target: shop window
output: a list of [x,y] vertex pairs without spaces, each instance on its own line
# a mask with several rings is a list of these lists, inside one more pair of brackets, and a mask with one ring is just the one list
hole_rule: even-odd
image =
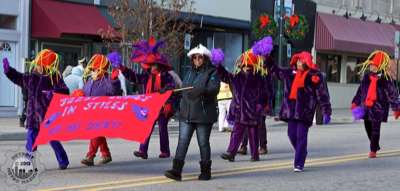
[[0,14],[0,29],[7,29],[16,30],[16,28],[17,16],[7,15]]
[[220,32],[214,34],[214,47],[217,48],[221,48],[224,52],[225,56],[224,65],[228,70],[233,71],[235,62],[238,56],[242,53],[243,49],[243,35],[240,33],[224,33]]
[[347,83],[359,83],[361,79],[360,75],[358,73],[360,70],[360,64],[366,60],[366,58],[356,57],[349,56],[348,58],[347,56],[346,68],[347,66]]
[[325,73],[327,78],[327,81],[330,82],[335,82],[339,83],[340,81],[341,61],[342,57],[340,55],[326,54],[322,54],[318,53],[317,56],[317,63],[321,71]]

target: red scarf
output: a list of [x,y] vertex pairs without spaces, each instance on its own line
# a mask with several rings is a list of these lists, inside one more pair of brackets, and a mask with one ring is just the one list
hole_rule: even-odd
[[377,99],[377,84],[378,78],[375,74],[369,76],[370,80],[370,84],[369,84],[367,96],[365,100],[365,105],[368,107],[372,107]]
[[304,82],[307,75],[309,71],[309,70],[305,71],[297,71],[293,82],[292,85],[289,97],[289,99],[294,100],[298,99],[297,98],[297,93],[299,88],[304,88]]
[[[146,94],[160,91],[161,89],[161,74],[158,70],[157,72],[151,72],[148,79],[146,89]],[[155,80],[153,87],[153,75]]]

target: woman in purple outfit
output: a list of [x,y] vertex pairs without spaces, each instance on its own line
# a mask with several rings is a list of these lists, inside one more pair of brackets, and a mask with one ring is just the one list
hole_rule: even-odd
[[[119,80],[117,71],[110,72],[111,66],[110,62],[106,56],[99,54],[95,54],[89,61],[84,74],[85,83],[83,87],[84,96],[118,96],[122,95],[121,85]],[[81,163],[87,166],[94,166],[94,159],[97,153],[98,149],[100,149],[101,155],[101,159],[98,164],[106,164],[112,161],[111,154],[105,137],[97,137],[90,140],[89,150],[85,158],[81,160]]]
[[[124,76],[129,80],[143,87],[144,93],[149,94],[147,93],[163,92],[174,89],[176,85],[173,77],[168,71],[172,71],[172,66],[168,64],[168,61],[164,55],[159,52],[159,48],[163,47],[164,41],[157,41],[151,37],[148,41],[144,40],[137,43],[133,46],[134,48],[131,58],[132,62],[141,64],[142,68],[144,72],[139,74],[121,65],[116,65],[115,67],[121,70]],[[168,130],[168,124],[169,120],[174,114],[172,105],[175,100],[175,96],[173,94],[167,101],[159,115],[157,120],[160,138],[160,151],[159,158],[169,158],[170,154]],[[142,145],[141,143],[138,151],[134,151],[134,156],[144,159],[148,159],[148,148],[151,134]],[[153,127],[154,130],[155,123]]]
[[[249,50],[244,53],[237,59],[234,73],[229,73],[220,63],[223,61],[212,61],[217,67],[217,73],[221,80],[231,86],[233,95],[228,117],[228,121],[234,125],[229,146],[226,153],[222,154],[220,158],[233,162],[243,138],[245,130],[247,131],[250,142],[251,158],[252,161],[259,161],[259,154],[258,149],[259,145],[258,130],[262,123],[265,123],[265,109],[269,108],[268,105],[269,92],[268,83],[265,83],[267,72],[263,65],[264,59],[262,55],[267,55],[272,51],[273,43],[271,37],[265,37],[265,38],[255,43],[255,45]],[[214,56],[216,51],[214,50]]]
[[[65,94],[69,94],[68,89],[63,80],[61,75],[58,70],[59,59],[59,55],[51,50],[45,49],[38,53],[34,61],[31,62],[31,72],[23,74],[17,71],[9,65],[7,58],[3,59],[3,66],[5,75],[15,84],[27,90],[28,103],[27,104],[27,122],[26,127],[28,131],[26,137],[27,140],[26,145],[26,150],[30,153],[34,152],[37,148],[33,148],[33,145],[39,133],[39,127],[44,117],[51,100],[52,94],[54,92]],[[68,167],[69,163],[67,155],[63,147],[59,141],[51,141],[50,144],[56,155],[59,165],[59,169],[63,170]]]
[[283,81],[284,90],[282,106],[279,114],[280,119],[288,123],[288,135],[291,143],[295,151],[294,168],[294,172],[302,172],[303,170],[307,154],[307,140],[309,127],[311,127],[313,122],[316,106],[318,104],[320,105],[323,113],[323,121],[325,125],[329,123],[332,110],[331,109],[330,99],[328,89],[323,81],[324,79],[321,72],[317,68],[317,67],[312,61],[312,57],[310,53],[305,51],[294,55],[293,56],[290,63],[291,69],[282,69],[272,63],[272,59],[267,59],[266,65],[270,72],[280,80]]
[[[400,101],[398,89],[396,87],[388,72],[390,66],[389,63],[390,59],[387,53],[380,51],[374,51],[362,65],[360,74],[364,75],[356,94],[352,102],[352,110],[355,120],[364,119],[364,123],[367,134],[370,141],[370,151],[368,155],[369,158],[377,158],[377,151],[380,150],[379,142],[380,136],[380,127],[382,122],[387,122],[389,111],[389,106],[391,105],[394,112],[394,116],[397,120],[400,116]],[[365,71],[369,68],[369,72]]]

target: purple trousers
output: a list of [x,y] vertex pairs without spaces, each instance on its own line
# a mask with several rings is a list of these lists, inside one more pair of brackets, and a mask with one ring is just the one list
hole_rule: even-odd
[[[169,144],[168,129],[168,124],[169,118],[166,117],[162,114],[160,114],[157,120],[159,128],[160,145],[160,149],[161,153],[166,153],[170,154]],[[151,137],[151,133],[147,139],[144,144],[140,144],[140,146],[139,151],[147,154],[148,150],[149,142]],[[152,131],[153,132],[155,125],[154,123],[152,130]]]
[[236,123],[237,124],[234,124],[233,130],[231,134],[230,143],[227,152],[231,154],[236,155],[237,152],[239,148],[241,142],[242,142],[245,131],[248,133],[250,142],[250,147],[251,155],[253,159],[259,159],[259,154],[258,149],[259,145],[258,132],[258,126],[244,125]]
[[295,120],[292,120],[288,122],[288,136],[291,143],[295,151],[294,167],[297,168],[303,169],[304,167],[305,162],[307,154],[307,145],[308,131],[310,126],[307,125],[303,122]]
[[379,142],[380,138],[380,132],[381,122],[370,121],[368,120],[364,120],[365,129],[367,133],[367,135],[370,141],[370,151],[375,152],[376,152],[379,150],[380,150]]
[[[265,122],[261,124],[262,125],[258,128],[259,146],[261,148],[267,149],[267,130]],[[240,147],[245,148],[247,147],[248,141],[248,134],[249,133],[245,132],[243,138],[243,140]]]
[[[70,164],[69,163],[68,157],[62,145],[59,141],[50,141],[50,145],[54,151],[57,160],[60,167],[66,167]],[[39,131],[39,130],[31,128],[28,128],[28,131],[26,135],[26,149],[28,152],[32,152],[36,151],[37,147],[33,148],[34,143],[38,135]]]

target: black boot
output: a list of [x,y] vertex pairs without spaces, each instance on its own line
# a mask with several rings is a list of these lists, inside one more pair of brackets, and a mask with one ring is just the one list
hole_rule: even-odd
[[211,167],[212,161],[210,160],[206,161],[200,161],[201,173],[198,178],[200,180],[210,180],[211,178]]
[[182,178],[181,173],[182,175],[182,169],[184,165],[184,161],[183,160],[175,159],[173,161],[173,166],[171,170],[165,171],[165,173],[164,175],[168,178],[178,181],[181,181]]

